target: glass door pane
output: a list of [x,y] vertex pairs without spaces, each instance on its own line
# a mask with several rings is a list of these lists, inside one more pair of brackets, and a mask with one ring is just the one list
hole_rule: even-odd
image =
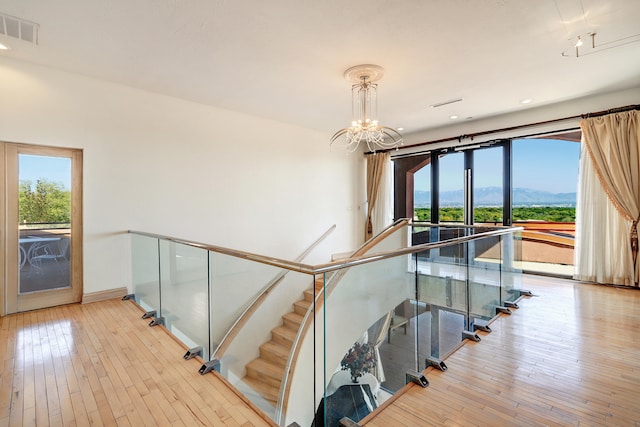
[[513,140],[513,225],[525,227],[522,233],[522,258],[520,267],[525,271],[569,276],[573,275],[576,200],[580,144],[572,141],[530,138]]
[[457,222],[462,223],[464,219],[464,154],[461,152],[453,152],[440,157],[439,162],[439,201],[440,211],[439,222]]
[[494,147],[474,150],[473,154],[474,158],[473,173],[474,211],[474,224],[501,225],[502,225],[503,203],[503,147]]
[[413,177],[414,183],[414,220],[429,222],[431,221],[431,165],[427,164],[416,172]]
[[5,166],[3,178],[5,182],[3,194],[6,208],[0,219],[6,231],[3,240],[6,263],[6,313],[13,313],[75,302],[82,300],[82,150],[46,147],[23,144],[4,143]]
[[19,181],[18,201],[19,259],[19,294],[70,287],[71,257],[71,158],[19,154],[18,159]]

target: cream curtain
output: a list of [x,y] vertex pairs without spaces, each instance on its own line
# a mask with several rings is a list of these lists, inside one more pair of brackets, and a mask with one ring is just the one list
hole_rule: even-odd
[[[620,266],[626,270],[608,273],[613,281],[614,276],[628,277],[624,284],[638,284],[640,277],[640,260],[638,256],[638,239],[637,228],[640,217],[640,127],[637,110],[586,119],[581,122],[584,146],[603,191],[619,215],[628,222],[626,239],[616,239],[615,231],[610,228],[621,228],[620,222],[609,217],[599,218],[608,222],[591,224],[591,230],[581,230],[584,237],[589,233],[600,234],[597,230],[598,226],[607,229],[606,241],[595,241],[591,243],[600,246],[620,246],[620,253],[627,257],[631,254],[631,263],[630,267]],[[619,260],[613,261],[618,249],[608,256],[612,263],[617,264]],[[581,269],[588,259],[577,259]],[[581,196],[585,199],[592,197],[588,192]],[[597,207],[606,211],[606,206]],[[613,283],[606,279],[604,283]]]
[[367,202],[367,221],[365,233],[365,241],[370,239],[375,233],[380,231],[390,223],[391,212],[391,180],[390,153],[374,153],[367,156],[366,170]]
[[621,285],[632,285],[631,277],[628,273],[633,265],[631,253],[625,244],[619,244],[628,240],[630,227],[630,223],[619,214],[601,186],[591,161],[586,151],[586,144],[581,144],[581,153],[579,169],[576,221],[576,233],[574,257],[575,272],[574,278],[578,280]]

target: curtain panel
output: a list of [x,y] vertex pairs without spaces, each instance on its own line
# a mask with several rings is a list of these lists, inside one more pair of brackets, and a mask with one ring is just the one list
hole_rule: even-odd
[[392,188],[390,184],[391,177],[390,158],[390,153],[375,153],[366,156],[367,214],[367,222],[365,232],[365,242],[375,234],[374,231],[378,232],[388,225],[385,217],[391,215],[391,204],[390,200]]
[[[637,286],[640,278],[640,260],[638,256],[638,222],[640,218],[640,125],[637,111],[629,111],[581,120],[584,149],[588,155],[590,163],[587,167],[591,167],[601,189],[594,190],[594,185],[588,185],[589,173],[581,173],[580,189],[584,192],[580,196],[582,204],[579,208],[583,213],[579,235],[591,240],[589,248],[581,244],[578,262],[578,279],[588,270],[590,262],[595,262],[596,253],[604,248],[610,248],[612,252],[599,255],[611,261],[599,281],[606,283],[613,283]],[[614,218],[605,202],[590,205],[589,201],[595,202],[600,199],[598,191],[602,191],[621,218]],[[626,229],[626,238],[619,238],[620,228]],[[619,263],[621,259],[630,259],[629,266],[626,262]],[[616,267],[624,270],[613,271]]]

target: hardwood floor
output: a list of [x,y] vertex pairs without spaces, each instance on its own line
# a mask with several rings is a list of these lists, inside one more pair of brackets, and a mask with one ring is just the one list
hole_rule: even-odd
[[111,300],[85,305],[69,305],[8,316],[0,319],[0,426],[169,426],[260,426],[273,425],[235,393],[218,374],[198,375],[199,362],[194,359],[186,361],[181,358],[186,350],[159,327],[148,327],[148,321],[140,319],[141,313],[133,303]]
[[525,276],[523,288],[533,290],[536,296],[522,299],[512,315],[502,315],[491,324],[492,332],[488,334],[480,332],[482,342],[468,342],[445,361],[449,369],[445,372],[428,369],[426,375],[431,385],[427,388],[410,385],[385,404],[383,410],[372,414],[360,423],[368,427],[379,426],[558,426],[577,425],[640,426],[640,291],[571,282],[563,280]]
[[[541,426],[591,425],[640,426],[640,291],[576,283],[568,281],[525,276],[524,285],[538,296],[522,299],[511,317],[503,315],[490,324],[494,332],[482,335],[481,343],[468,342],[445,361],[449,369],[445,372],[427,370],[430,387],[408,386],[360,424],[368,426]],[[235,393],[217,374],[198,375],[199,362],[182,360],[183,348],[158,327],[150,328],[133,303],[112,300],[93,304],[64,306],[0,318],[0,426],[81,426],[94,425],[117,426],[199,425],[206,426],[250,426],[273,425]]]

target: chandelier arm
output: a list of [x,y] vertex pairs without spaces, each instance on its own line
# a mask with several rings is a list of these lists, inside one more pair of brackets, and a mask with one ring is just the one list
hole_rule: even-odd
[[382,129],[387,131],[389,136],[396,140],[396,138],[395,137],[399,138],[397,140],[402,140],[403,137],[402,136],[396,129],[390,127],[384,126],[378,126]]
[[331,138],[330,141],[330,145],[331,145],[341,136],[345,134],[349,131],[349,128],[343,128],[335,133]]

